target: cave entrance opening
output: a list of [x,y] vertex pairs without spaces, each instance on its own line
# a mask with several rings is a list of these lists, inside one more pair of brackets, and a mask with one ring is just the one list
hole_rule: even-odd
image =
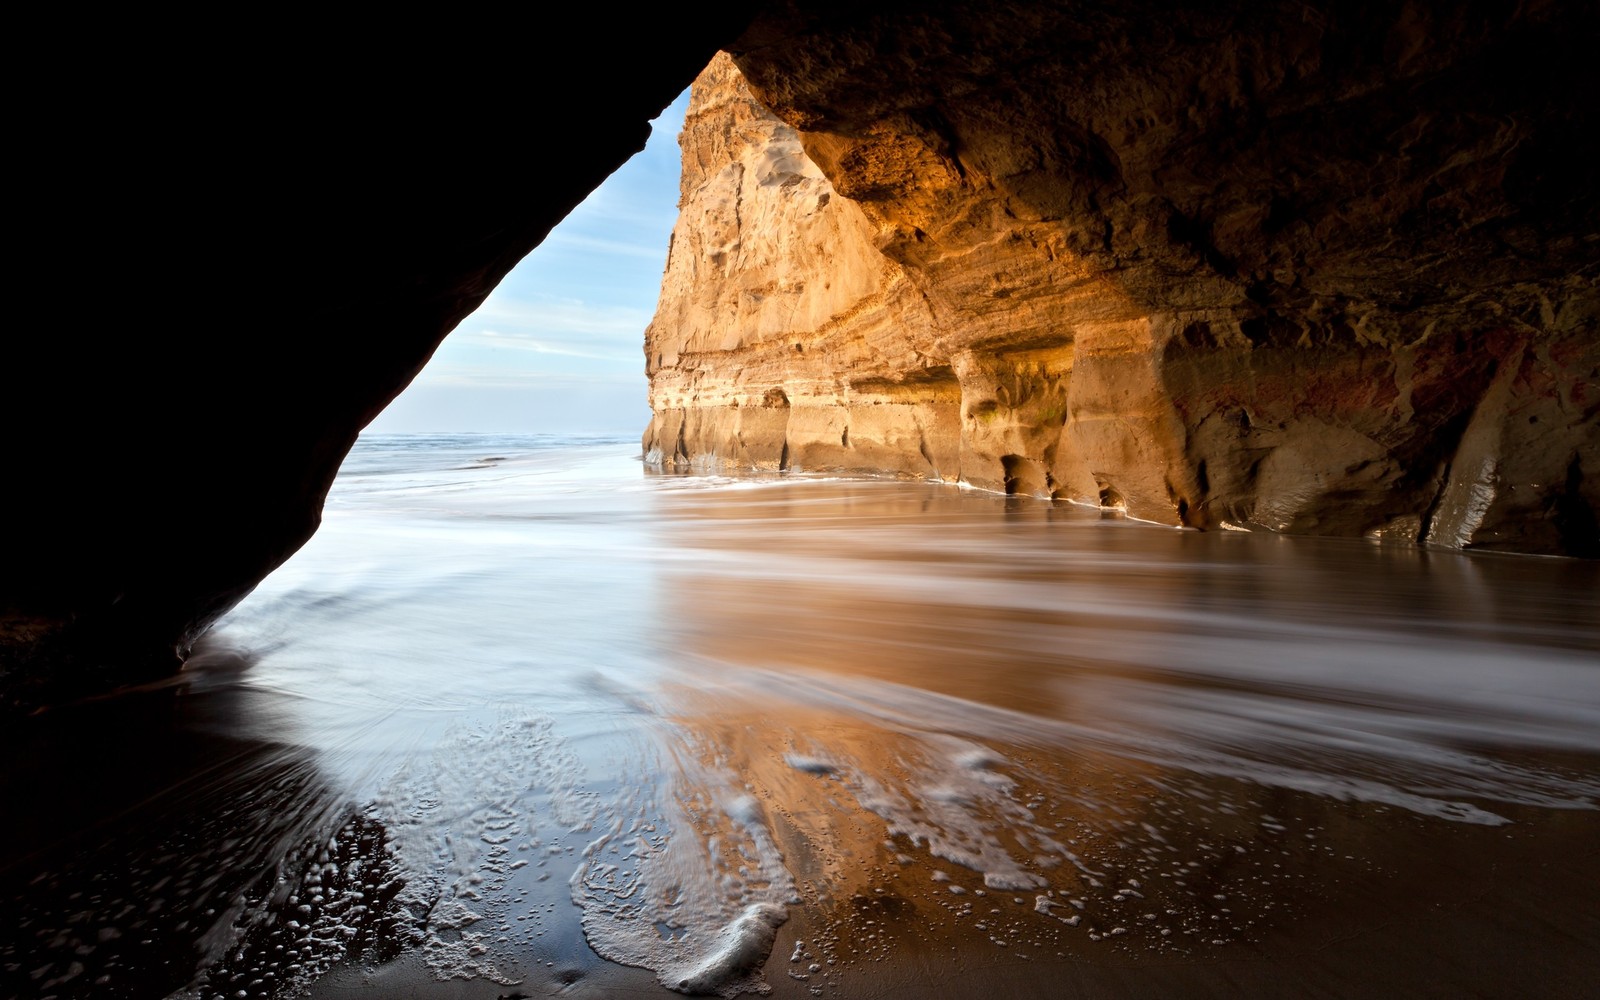
[[[654,312],[677,210],[680,169],[678,138],[690,98],[687,88],[653,123],[648,144],[608,178],[507,275],[480,307],[448,335],[414,382],[367,427],[365,434],[506,434],[638,436],[650,422],[642,351],[643,333]],[[530,170],[529,185],[539,183]]]

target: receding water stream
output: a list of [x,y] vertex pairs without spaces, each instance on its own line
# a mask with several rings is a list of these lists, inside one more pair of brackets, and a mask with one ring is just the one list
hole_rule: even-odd
[[317,538],[222,622],[177,682],[52,711],[7,734],[0,904],[0,994],[23,996],[673,996],[671,989],[799,997],[1178,996],[1582,996],[1600,974],[1600,566],[1575,560],[1453,554],[1356,542],[1166,529],[1083,508],[903,481],[677,478],[642,472],[629,443],[515,438],[366,438],[341,474]]

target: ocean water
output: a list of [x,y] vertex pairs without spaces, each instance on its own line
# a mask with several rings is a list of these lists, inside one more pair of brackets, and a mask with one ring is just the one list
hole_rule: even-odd
[[442,436],[364,436],[339,475],[317,536],[219,624],[178,679],[47,713],[6,736],[8,827],[0,839],[0,994],[23,996],[674,996],[983,997],[1002,989],[1028,996],[1584,996],[1600,974],[1600,566],[1572,560],[1436,552],[1355,541],[1174,530],[1087,508],[925,483],[796,475],[741,478],[661,475],[641,466],[635,440]]

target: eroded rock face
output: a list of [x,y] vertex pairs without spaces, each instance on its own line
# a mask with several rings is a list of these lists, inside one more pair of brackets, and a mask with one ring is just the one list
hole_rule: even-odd
[[960,384],[936,335],[927,303],[901,267],[874,247],[875,227],[857,203],[837,196],[832,185],[802,150],[799,135],[755,101],[726,54],[715,58],[694,85],[682,138],[684,165],[679,219],[673,235],[658,311],[644,338],[654,418],[644,440],[648,462],[760,470],[823,468],[954,476],[958,469]]
[[57,71],[20,87],[15,117],[14,335],[0,377],[9,443],[0,582],[0,706],[19,706],[173,671],[187,642],[311,536],[331,478],[358,431],[412,379],[444,336],[560,218],[642,143],[651,118],[723,47],[776,122],[739,94],[725,65],[725,96],[702,96],[689,145],[703,152],[650,348],[657,416],[648,439],[665,458],[903,472],[1022,492],[1108,500],[1156,520],[1354,534],[1374,531],[1456,545],[1596,555],[1597,169],[1586,142],[1600,127],[1593,4],[1472,2],[1152,4],[701,2],[693,10],[568,8],[559,28],[436,19],[354,26],[280,18],[249,25],[250,46],[188,44],[193,30],[140,12],[35,32],[30,52]]
[[1569,137],[1592,132],[1597,79],[1578,39],[1593,36],[1589,11],[1560,3],[1501,11],[1468,4],[1207,6],[1203,14],[1158,4],[993,6],[973,3],[891,14],[796,9],[760,20],[733,49],[750,97],[722,61],[702,76],[685,137],[684,209],[647,348],[656,416],[644,445],[661,462],[879,470],[961,480],[989,489],[1115,504],[1142,518],[1201,527],[1238,526],[1538,552],[1599,555],[1600,228],[1594,163],[1563,155]]

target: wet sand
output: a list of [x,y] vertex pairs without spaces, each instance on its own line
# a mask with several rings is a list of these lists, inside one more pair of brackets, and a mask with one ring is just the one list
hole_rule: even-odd
[[794,997],[1580,997],[1600,978],[1600,603],[1600,567],[1574,561],[1463,556],[1344,542],[1171,531],[1075,508],[914,483],[657,480],[599,451],[542,463],[522,456],[424,474],[373,467],[333,499],[325,533],[227,620],[178,684],[50,712],[5,735],[7,813],[0,844],[0,994],[21,996],[670,997],[677,983]]
[[[1047,800],[1034,814],[1056,826],[1089,871],[1046,871],[1053,897],[1040,911],[1040,891],[995,891],[977,874],[883,828],[849,804],[838,777],[789,767],[742,718],[722,718],[716,739],[739,743],[736,731],[757,734],[740,751],[804,900],[780,929],[764,976],[776,997],[970,997],[1011,990],[1026,996],[1146,997],[1277,996],[1583,997],[1595,983],[1600,826],[1593,811],[1500,807],[1509,823],[1468,826],[1382,806],[1354,804],[1233,782],[1172,782],[1076,762],[1067,776],[1027,748],[1009,748],[1025,770],[1012,801]],[[5,981],[16,996],[164,996],[184,985],[182,960],[193,955],[181,924],[224,903],[240,872],[261,870],[263,860],[187,815],[162,808],[159,814],[103,818],[143,828],[143,846],[110,836],[62,866],[82,877],[53,884],[59,924],[96,905],[113,918],[126,899],[147,906],[162,897],[161,877],[222,878],[212,895],[130,934],[166,928],[168,960],[142,964],[129,939],[98,942],[92,922],[81,929],[100,953],[83,957],[88,971],[140,969],[140,977],[88,990],[70,982],[37,992],[13,973]],[[652,972],[607,963],[593,953],[569,917],[573,855],[562,853],[548,880],[513,879],[502,888],[544,931],[516,949],[524,964],[501,965],[502,979],[440,979],[414,951],[381,963],[377,951],[335,966],[301,995],[316,997],[669,997]],[[280,817],[278,803],[258,793],[284,784],[290,765],[261,767],[259,782],[231,781],[246,826]],[[1522,763],[1592,772],[1594,760],[1548,758]],[[211,758],[237,770],[251,758],[210,747]],[[228,818],[228,806],[212,799],[195,807]],[[229,975],[217,984],[247,989],[252,981]],[[273,961],[270,939],[249,960]],[[124,941],[121,964],[103,953]],[[837,727],[838,745],[861,745]],[[6,914],[19,938],[30,928]]]

